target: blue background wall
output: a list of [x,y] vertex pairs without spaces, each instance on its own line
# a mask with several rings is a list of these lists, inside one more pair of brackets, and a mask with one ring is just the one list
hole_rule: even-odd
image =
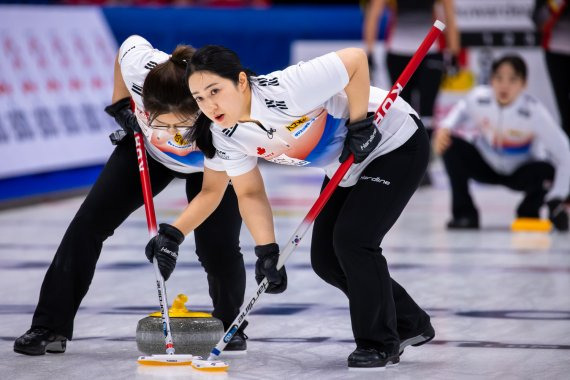
[[358,6],[352,7],[274,7],[266,10],[256,9],[154,8],[104,8],[103,11],[113,32],[119,43],[132,34],[140,34],[151,42],[156,47],[170,53],[178,43],[186,43],[198,47],[208,44],[217,44],[226,46],[236,51],[240,56],[244,65],[259,73],[266,73],[283,68],[289,64],[290,43],[299,39],[342,40],[353,39],[358,41],[361,37],[362,14]]

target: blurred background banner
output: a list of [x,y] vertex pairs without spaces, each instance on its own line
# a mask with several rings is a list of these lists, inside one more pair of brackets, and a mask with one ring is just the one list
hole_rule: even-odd
[[102,110],[109,101],[113,86],[113,65],[117,45],[99,9],[88,7],[31,7],[5,6],[0,9],[0,178],[104,163],[113,148],[107,138],[110,131],[116,129],[111,120]]

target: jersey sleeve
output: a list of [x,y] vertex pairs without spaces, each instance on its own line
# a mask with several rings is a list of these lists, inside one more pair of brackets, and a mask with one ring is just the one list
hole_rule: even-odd
[[218,171],[226,171],[228,176],[233,177],[247,173],[257,166],[257,157],[248,155],[244,152],[240,151],[237,147],[224,141],[224,137],[212,131],[213,143],[216,149],[216,153],[215,157],[211,159],[205,158],[204,165],[210,169]]
[[558,198],[564,200],[569,195],[570,185],[570,144],[568,138],[543,105],[537,102],[533,115],[533,121],[535,136],[542,144],[548,153],[549,157],[555,168],[555,177],[551,188],[544,199],[549,200]]
[[168,59],[168,54],[155,49],[152,46],[147,40],[142,37],[137,35],[133,35],[126,39],[122,44],[119,49],[118,61],[123,79],[128,90],[137,106],[142,109],[142,90],[144,82],[149,70]]
[[307,62],[301,62],[295,65],[289,67],[282,71],[279,80],[290,96],[291,102],[288,109],[293,113],[300,114],[307,112],[320,106],[336,94],[340,92],[345,88],[349,81],[348,73],[343,63],[338,55],[333,52],[311,60]]

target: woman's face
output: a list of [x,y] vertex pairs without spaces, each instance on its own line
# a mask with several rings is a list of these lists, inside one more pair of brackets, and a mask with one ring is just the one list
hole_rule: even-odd
[[508,63],[502,63],[493,74],[491,80],[491,85],[494,91],[495,97],[500,105],[505,106],[513,102],[521,93],[524,89],[526,85],[525,81],[516,73],[512,65]]
[[188,117],[173,113],[166,113],[156,117],[149,126],[152,130],[151,143],[163,151],[166,151],[174,153],[178,155],[184,155],[190,152],[191,145],[184,137],[190,128],[192,128],[196,120],[198,115]]
[[208,118],[224,128],[233,127],[238,121],[244,117],[244,112],[247,107],[246,100],[246,93],[249,89],[245,73],[241,73],[237,84],[230,80],[208,71],[199,71],[190,75],[189,80],[189,84],[190,90],[200,109]]

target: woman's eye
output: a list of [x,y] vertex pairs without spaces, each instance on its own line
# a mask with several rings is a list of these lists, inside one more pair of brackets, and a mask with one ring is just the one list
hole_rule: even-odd
[[217,89],[212,89],[211,91],[211,95],[214,95],[220,91]]
[[202,101],[202,97],[195,97],[195,100],[197,103]]

